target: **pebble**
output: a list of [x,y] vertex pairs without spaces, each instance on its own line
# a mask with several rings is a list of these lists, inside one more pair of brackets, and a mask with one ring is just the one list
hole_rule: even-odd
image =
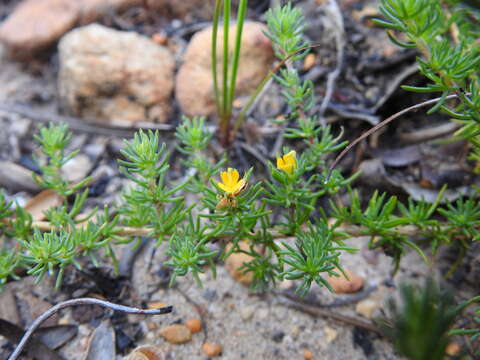
[[152,41],[159,45],[167,45],[168,41],[168,37],[163,33],[156,33],[152,35]]
[[445,351],[447,355],[451,356],[455,356],[459,354],[461,350],[461,348],[459,344],[453,342],[448,344]]
[[32,179],[33,172],[21,166],[9,161],[0,161],[0,186],[12,192],[25,191],[33,192],[37,192],[41,190],[41,187]]
[[169,326],[168,326],[160,331],[159,333],[164,339],[170,343],[175,344],[180,344],[188,342],[191,340],[191,331],[187,326],[179,324],[174,324]]
[[246,305],[248,306],[243,306],[240,310],[240,315],[243,320],[246,321],[250,320],[253,316],[255,312],[255,306],[251,305]]
[[144,346],[140,346],[135,349],[128,355],[127,360],[161,360],[165,359],[165,356],[163,350],[158,346],[150,345],[146,345]]
[[339,332],[334,329],[327,326],[327,327],[324,328],[324,331],[326,336],[326,340],[327,344],[331,343],[333,341],[337,338]]
[[304,359],[308,360],[312,360],[314,357],[313,358],[313,353],[310,351],[306,349],[303,350],[303,355]]
[[16,301],[14,296],[12,290],[8,288],[4,288],[2,292],[0,292],[0,304],[2,304],[0,308],[0,318],[8,321],[14,324],[20,325],[21,323]]
[[347,275],[348,279],[341,273],[337,271],[340,276],[336,277],[337,276],[331,276],[327,277],[327,281],[332,287],[335,292],[339,294],[352,293],[358,292],[359,290],[363,288],[364,282],[364,278],[354,273],[347,269],[345,269],[345,274]]
[[73,183],[77,183],[84,179],[90,171],[93,165],[89,157],[83,154],[79,154],[64,164],[61,169],[62,173],[66,180]]
[[151,331],[159,329],[158,328],[158,324],[152,321],[150,321],[146,323],[147,329]]
[[272,340],[275,342],[279,343],[282,342],[285,335],[286,334],[282,331],[275,331],[272,336]]
[[[239,282],[244,285],[250,285],[253,281],[253,272],[244,272],[243,264],[251,262],[254,258],[248,254],[242,253],[232,253],[225,261],[225,266],[231,277],[235,280]],[[247,251],[249,250],[249,246],[246,241],[239,244],[240,249]],[[227,246],[227,251],[229,251],[229,246]]]
[[306,71],[310,70],[316,63],[316,55],[312,53],[310,53],[305,57],[303,65],[303,70]]
[[207,288],[201,294],[204,299],[210,302],[217,300],[218,296],[217,292],[215,289]]
[[220,344],[213,342],[207,342],[202,345],[202,350],[207,356],[211,357],[215,357],[219,356],[222,352],[222,347]]
[[291,338],[297,339],[301,332],[301,330],[300,326],[294,325],[291,330],[290,333],[290,335],[293,337]]
[[14,10],[0,25],[0,41],[6,45],[10,56],[23,60],[29,59],[39,52],[51,46],[67,31],[79,24],[84,24],[92,22],[112,11],[115,12],[133,6],[142,4],[140,0],[26,0],[20,2]]
[[361,315],[368,319],[372,319],[374,314],[376,310],[381,308],[381,305],[380,300],[374,297],[371,297],[358,302],[355,308],[356,312]]
[[257,316],[255,317],[259,320],[264,320],[268,318],[270,313],[268,308],[261,308],[263,309],[259,309],[256,313]]
[[[241,284],[249,286],[253,281],[253,272],[244,272],[243,264],[251,262],[254,258],[252,256],[242,253],[232,253],[225,261],[225,267],[232,278],[237,281]],[[240,249],[246,251],[250,250],[250,246],[245,240],[239,243]],[[227,247],[227,251],[230,251],[231,246],[230,243]]]
[[186,320],[185,324],[189,329],[191,332],[192,333],[197,333],[201,331],[202,329],[202,323],[200,319],[196,318],[190,318]]
[[[19,306],[19,314],[22,320],[26,325],[30,325],[35,319],[44,313],[53,306],[48,302],[36,297],[31,294],[27,293],[21,297],[17,297],[17,303]],[[57,325],[59,317],[59,313],[55,313],[41,324],[42,327],[51,326]]]

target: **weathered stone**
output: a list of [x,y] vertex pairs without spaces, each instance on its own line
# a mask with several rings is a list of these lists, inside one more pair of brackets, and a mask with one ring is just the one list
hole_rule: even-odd
[[65,33],[78,24],[86,24],[94,21],[106,14],[110,10],[116,11],[136,5],[140,5],[143,0],[24,0],[0,26],[0,41],[6,44],[11,56],[22,59],[30,58],[34,54],[51,46]]
[[327,343],[328,344],[335,340],[336,339],[338,335],[338,331],[330,327],[326,326],[324,329],[325,335],[325,339]]
[[34,52],[41,50],[51,45],[62,36],[65,32],[74,27],[77,20],[78,12],[78,5],[75,1],[59,0],[28,0],[21,3],[14,11],[0,26],[0,41],[6,44],[9,49],[11,55],[18,58],[27,58]]
[[[213,79],[211,71],[211,46],[212,28],[210,27],[195,34],[186,51],[183,64],[180,69],[176,78],[176,95],[183,112],[189,115],[212,115],[215,110],[215,103],[213,89]],[[273,53],[271,41],[264,35],[265,25],[254,22],[247,22],[244,27],[238,73],[236,84],[236,96],[242,96],[252,93],[271,68],[273,59]],[[221,81],[221,68],[223,32],[219,30],[218,45],[218,65],[219,81]],[[236,25],[232,25],[230,29],[230,35],[233,40],[236,32]],[[231,40],[229,50],[233,52],[234,41]]]
[[213,342],[207,342],[203,344],[202,349],[205,354],[209,357],[216,357],[222,354],[222,347],[220,344]]
[[[49,303],[28,293],[27,293],[17,297],[17,303],[19,306],[19,313],[23,323],[29,326],[33,321],[53,306]],[[53,326],[57,324],[59,316],[59,314],[55,313],[40,325],[43,327],[46,326]]]
[[349,271],[350,270],[345,270],[345,274],[347,275],[348,279],[339,272],[341,276],[335,277],[337,276],[329,276],[327,279],[328,283],[331,285],[335,292],[340,294],[345,293],[354,293],[360,290],[364,286],[364,281],[362,277]]
[[191,340],[191,332],[187,326],[179,324],[173,324],[161,330],[159,334],[167,341],[174,344],[180,344],[188,342]]
[[140,121],[165,122],[170,110],[170,97],[173,86],[174,59],[167,49],[156,44],[151,40],[135,33],[116,31],[97,24],[93,24],[72,31],[63,37],[59,45],[60,62],[59,81],[59,93],[62,106],[72,114],[79,117],[102,120],[109,122],[136,122]]
[[303,355],[304,359],[308,360],[312,360],[314,358],[313,354],[310,350],[304,349],[303,351]]
[[61,170],[63,175],[67,181],[75,183],[79,182],[84,179],[91,170],[93,165],[89,157],[83,154],[79,154],[67,162],[63,165]]
[[[238,252],[239,253],[232,253],[225,261],[225,266],[232,278],[244,285],[250,285],[253,280],[253,272],[244,272],[243,264],[253,261],[253,257],[247,254]],[[239,245],[240,249],[247,251],[249,250],[249,245],[245,242],[241,242]],[[230,246],[228,246],[226,251],[229,251]]]
[[200,319],[196,318],[190,318],[186,320],[185,324],[189,329],[192,333],[197,333],[201,331],[202,329],[202,323]]
[[0,294],[0,318],[11,322],[12,323],[17,325],[21,325],[21,324],[16,301],[12,291],[10,288],[5,288]]
[[127,360],[162,360],[166,358],[164,352],[160,346],[150,345],[145,345],[136,348],[131,352],[127,358]]
[[255,306],[253,305],[245,305],[247,306],[242,306],[240,310],[240,315],[243,320],[246,321],[250,320],[253,316],[255,312]]
[[372,319],[373,318],[376,311],[377,310],[381,308],[381,303],[377,297],[372,297],[363,300],[357,303],[355,308],[356,312],[368,319]]

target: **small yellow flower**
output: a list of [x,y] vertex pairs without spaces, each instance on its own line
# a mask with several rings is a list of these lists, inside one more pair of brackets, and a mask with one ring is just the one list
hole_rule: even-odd
[[217,182],[218,187],[222,190],[229,195],[235,196],[239,194],[244,190],[247,185],[246,179],[240,179],[239,173],[236,169],[228,168],[228,171],[223,171],[220,175],[222,182]]
[[282,156],[277,158],[277,168],[284,171],[288,174],[292,174],[292,173],[295,168],[297,164],[296,156],[296,152],[292,150],[288,153]]

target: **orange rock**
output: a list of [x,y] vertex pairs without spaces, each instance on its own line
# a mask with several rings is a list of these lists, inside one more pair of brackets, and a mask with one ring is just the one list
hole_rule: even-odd
[[202,350],[206,355],[210,357],[214,357],[219,356],[222,352],[222,347],[220,344],[213,342],[207,342],[203,344],[202,349]]
[[452,342],[447,345],[447,347],[445,351],[447,355],[451,356],[455,356],[459,354],[461,350],[461,348],[459,344],[455,343]]
[[185,324],[189,329],[192,333],[197,333],[201,331],[202,329],[202,324],[200,320],[196,318],[191,318],[186,320]]
[[[244,269],[242,269],[243,264],[251,262],[254,258],[248,254],[242,253],[232,253],[225,261],[225,266],[231,277],[242,284],[247,286],[251,284],[253,280],[253,272],[244,272]],[[248,251],[249,245],[245,242],[240,242],[239,246],[243,250]],[[226,246],[228,252],[231,246],[231,245]]]
[[79,24],[89,24],[112,10],[116,11],[141,4],[143,0],[27,0],[21,3],[0,26],[0,41],[6,44],[11,56],[21,59],[27,59],[36,53],[54,44],[65,33]]
[[160,33],[156,33],[152,35],[152,40],[156,43],[160,45],[165,45],[168,43],[168,39],[166,35],[165,37],[165,34]]
[[78,16],[78,6],[75,2],[64,0],[28,0],[21,3],[0,26],[0,41],[6,44],[10,52],[13,57],[25,59],[29,57],[33,53],[42,50],[51,45],[63,35],[67,31],[74,27]]
[[146,346],[141,346],[133,350],[129,355],[126,360],[163,360],[165,359],[165,355],[161,347],[152,345],[144,345]]
[[303,355],[306,360],[311,360],[315,357],[313,357],[313,353],[310,351],[306,349],[303,350]]
[[335,292],[340,294],[345,293],[354,293],[359,291],[363,287],[364,283],[364,279],[360,276],[355,274],[348,270],[345,270],[345,274],[347,275],[348,279],[344,277],[342,273],[338,272],[340,276],[339,277],[331,276],[327,277],[327,281],[332,287]]
[[178,324],[174,324],[169,326],[168,326],[160,331],[159,334],[167,341],[173,344],[180,344],[188,342],[191,340],[191,332],[187,326]]
[[316,61],[316,55],[312,53],[310,53],[305,57],[303,65],[303,70],[307,71],[309,70],[315,65]]

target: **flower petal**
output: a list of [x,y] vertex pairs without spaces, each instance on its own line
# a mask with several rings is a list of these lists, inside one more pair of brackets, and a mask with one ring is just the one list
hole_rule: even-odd
[[231,192],[235,195],[238,195],[244,188],[246,184],[246,180],[244,179],[240,179],[236,184],[233,190],[235,191]]
[[227,186],[220,182],[217,182],[217,186],[222,190],[227,193],[230,193],[231,188],[228,186]]
[[229,182],[229,178],[228,173],[227,171],[222,171],[220,175],[221,179],[224,184],[227,184]]
[[230,169],[231,171],[230,170],[231,179],[233,184],[237,183],[239,179],[239,174],[237,170],[235,169]]

